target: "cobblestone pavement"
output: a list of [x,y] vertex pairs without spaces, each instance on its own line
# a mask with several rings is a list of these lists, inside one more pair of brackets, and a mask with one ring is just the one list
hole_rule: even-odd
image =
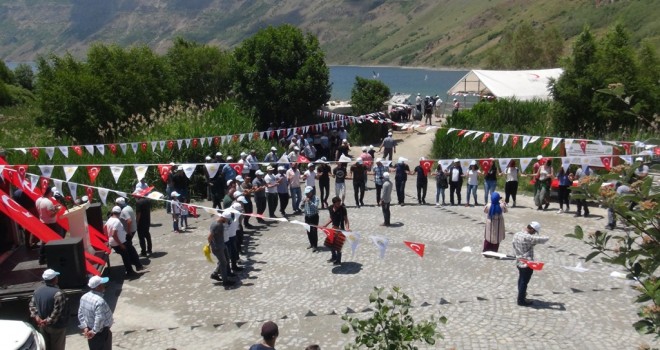
[[[340,333],[341,315],[349,313],[367,317],[369,310],[368,296],[374,286],[400,286],[414,301],[413,315],[417,320],[444,315],[450,322],[437,328],[445,336],[432,349],[633,349],[644,343],[652,343],[652,339],[638,335],[630,325],[636,320],[636,307],[632,302],[635,294],[629,282],[608,276],[616,267],[597,261],[583,264],[589,271],[581,273],[568,270],[561,266],[574,266],[590,252],[587,245],[565,236],[577,223],[591,230],[605,226],[605,209],[593,208],[591,218],[574,218],[573,213],[557,214],[557,204],[542,212],[533,209],[531,197],[519,196],[518,206],[505,215],[507,231],[516,232],[535,219],[543,225],[542,234],[552,237],[548,244],[536,246],[537,260],[547,263],[543,270],[534,274],[529,287],[530,298],[536,300],[534,307],[520,307],[515,304],[517,271],[512,261],[488,259],[481,256],[484,216],[482,207],[440,207],[414,204],[392,207],[393,228],[378,227],[382,219],[380,208],[375,206],[375,190],[367,191],[364,207],[355,209],[349,184],[348,209],[352,230],[362,234],[362,242],[353,258],[344,246],[344,265],[335,267],[327,263],[330,253],[307,250],[307,238],[301,226],[288,223],[273,223],[248,232],[249,248],[239,286],[226,289],[208,278],[214,267],[202,255],[210,219],[206,213],[190,222],[194,228],[183,234],[172,234],[168,217],[162,209],[153,213],[153,222],[162,226],[152,228],[155,256],[148,260],[148,270],[139,279],[122,281],[119,256],[112,255],[111,282],[106,296],[115,306],[114,345],[119,349],[246,349],[259,340],[260,324],[266,320],[274,320],[280,327],[277,349],[300,349],[317,342],[324,349],[340,349],[351,337]],[[388,237],[391,243],[383,260],[379,258],[377,248],[365,238],[372,233]],[[403,244],[404,240],[426,243],[426,254],[422,259]],[[74,333],[66,340],[71,349],[85,348],[85,339]],[[414,181],[408,181],[406,202],[415,204]],[[499,251],[510,254],[512,237],[508,234]],[[471,247],[472,253],[450,251],[467,246]],[[325,210],[321,215],[322,224],[328,217]],[[433,189],[426,200],[434,202]],[[303,221],[301,215],[289,218]]]

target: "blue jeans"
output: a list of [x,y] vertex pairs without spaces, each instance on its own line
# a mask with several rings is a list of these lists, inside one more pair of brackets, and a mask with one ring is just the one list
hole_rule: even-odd
[[485,186],[484,202],[486,205],[489,201],[490,196],[496,191],[497,181],[495,180],[485,180],[484,186]]
[[440,203],[439,200],[441,195],[443,205],[445,202],[445,188],[440,187],[439,183],[438,185],[437,183],[436,190],[436,197],[435,201],[436,203]]
[[290,190],[291,195],[291,199],[294,211],[299,211],[300,209],[300,204],[302,195],[301,188],[299,187],[291,187]]
[[477,191],[478,185],[472,185],[468,184],[467,187],[467,202],[468,206],[470,203],[470,194],[472,193],[474,200],[475,206],[477,203]]
[[533,273],[532,269],[528,267],[522,268],[518,267],[519,272],[518,287],[518,294],[517,301],[519,304],[525,302],[527,289],[528,284],[531,279]]

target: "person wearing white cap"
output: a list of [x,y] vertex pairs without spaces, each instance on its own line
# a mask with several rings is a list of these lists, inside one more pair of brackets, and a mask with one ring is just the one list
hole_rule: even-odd
[[102,349],[112,349],[112,333],[110,329],[114,322],[112,311],[108,304],[103,297],[106,288],[105,286],[109,281],[109,277],[92,276],[87,283],[91,290],[81,297],[78,312],[79,328],[83,331],[83,335],[88,341],[89,350]]
[[317,163],[316,170],[320,192],[321,208],[325,208],[329,205],[327,201],[329,197],[330,191],[330,175],[332,170],[325,157],[322,157]]
[[29,303],[29,308],[31,317],[35,322],[44,339],[47,349],[65,350],[66,330],[68,319],[68,315],[66,306],[67,302],[66,296],[58,286],[59,277],[60,273],[48,268],[42,274],[42,278],[45,284],[36,289]]
[[427,191],[428,185],[428,173],[430,171],[430,165],[427,173],[425,171],[424,166],[426,159],[425,157],[420,157],[420,163],[414,169],[412,175],[417,175],[416,180],[416,185],[418,204],[426,204],[425,199]]
[[409,166],[405,163],[406,159],[400,156],[395,167],[395,186],[397,197],[398,204],[402,206],[404,205],[405,197],[405,185],[407,181],[407,177],[411,172]]
[[[169,171],[167,167],[162,170],[162,175],[166,175],[166,180],[165,199],[171,199],[171,192],[175,191],[174,186],[174,179],[176,172],[176,166],[173,162],[169,164]],[[166,213],[169,214],[171,213],[171,205],[169,201],[165,202],[166,209]]]
[[639,163],[639,167],[635,168],[634,173],[636,180],[642,180],[647,177],[649,172],[649,168],[648,166],[644,164],[644,160],[642,157],[638,157],[635,159],[635,163]]
[[136,277],[137,275],[131,266],[135,264],[137,272],[144,269],[144,267],[140,262],[138,254],[133,245],[127,242],[127,234],[124,226],[120,220],[120,216],[123,210],[118,206],[114,206],[111,211],[111,215],[106,222],[103,228],[106,236],[109,237],[109,243],[116,253],[121,256],[126,272],[127,277]]
[[390,209],[392,188],[392,184],[390,180],[390,176],[388,172],[384,172],[382,175],[382,197],[378,203],[381,207],[383,213],[384,221],[380,226],[390,226],[391,222],[390,221]]
[[235,274],[244,269],[236,264],[239,262],[239,255],[242,245],[244,231],[241,225],[241,219],[243,208],[243,203],[246,202],[245,198],[241,195],[237,197],[235,202],[231,204],[228,210],[232,215],[230,223],[225,228],[228,240],[225,243],[227,247],[229,259],[231,263],[231,271]]
[[422,98],[420,93],[417,93],[417,95],[415,98],[415,103],[416,109],[420,114],[422,111]]
[[277,187],[279,184],[278,180],[275,174],[275,170],[272,166],[268,166],[266,176],[264,177],[265,187],[266,196],[268,204],[269,217],[274,218],[276,217],[275,213],[278,205],[278,196]]
[[295,213],[300,213],[300,203],[302,199],[302,192],[300,180],[301,180],[301,174],[297,163],[291,163],[291,168],[286,171],[286,174],[288,181],[290,189],[290,197],[293,207]]
[[460,108],[460,103],[455,97],[453,100],[453,111],[452,115],[458,112]]
[[289,183],[285,168],[282,165],[277,167],[278,172],[275,176],[278,182],[277,189],[278,198],[279,202],[280,212],[283,217],[286,216],[286,208],[288,205],[290,197],[289,190]]
[[372,170],[374,177],[374,181],[376,189],[376,203],[381,203],[381,194],[383,183],[383,175],[389,170],[382,164],[383,158],[377,158],[373,167]]
[[332,176],[335,180],[335,195],[340,198],[342,202],[345,200],[346,189],[345,184],[345,179],[347,175],[346,163],[342,162],[339,162],[332,172]]
[[512,242],[515,256],[518,261],[517,266],[519,272],[517,304],[520,306],[527,306],[532,305],[532,302],[526,299],[527,286],[532,276],[533,271],[527,264],[520,260],[534,261],[534,246],[537,244],[541,244],[546,242],[550,239],[548,237],[536,236],[536,234],[540,234],[541,225],[538,222],[534,221],[528,224],[524,230],[515,234]]
[[316,196],[314,188],[310,186],[305,186],[305,197],[302,202],[304,215],[304,222],[311,226],[307,232],[309,243],[310,244],[306,249],[313,249],[313,253],[318,251],[318,231],[317,227],[319,223],[319,210],[320,199]]
[[131,206],[127,204],[126,199],[122,197],[118,197],[115,202],[118,206],[122,208],[121,213],[119,217],[121,222],[125,229],[127,234],[127,243],[132,245],[132,239],[137,231],[137,224],[136,215],[134,210]]
[[341,143],[337,148],[335,156],[335,160],[338,161],[342,155],[346,157],[348,157],[348,155],[350,151],[350,146],[347,139],[342,139]]
[[[53,197],[53,189],[49,187],[46,187],[41,197],[36,200],[35,205],[38,212],[40,221],[43,223],[60,236],[64,238],[66,234],[64,230],[57,222],[57,214],[62,207],[60,204],[54,204]],[[39,254],[39,264],[43,265],[46,263],[45,250],[45,243],[42,242]]]
[[378,151],[380,153],[382,148],[383,150],[384,148],[383,159],[384,160],[390,160],[390,162],[393,158],[393,154],[396,153],[396,143],[392,136],[392,131],[388,132],[387,137],[384,138]]
[[250,179],[254,179],[256,171],[259,170],[259,160],[256,154],[256,150],[252,149],[246,159],[247,163],[249,163],[249,175]]
[[237,175],[238,175],[236,170],[234,168],[232,163],[233,159],[231,156],[227,156],[226,162],[221,171],[222,175],[225,180],[226,181],[230,180],[234,180]]
[[222,282],[224,286],[232,286],[237,282],[229,280],[229,270],[225,240],[227,234],[225,231],[230,222],[232,215],[230,211],[226,210],[221,214],[217,215],[211,224],[207,238],[207,240],[213,253],[218,261],[215,270],[210,276],[211,279]]
[[350,170],[353,180],[354,200],[355,198],[356,207],[364,206],[364,200],[366,176],[366,167],[364,166],[362,158],[358,158],[355,164],[351,166]]
[[464,176],[462,168],[460,164],[460,160],[456,158],[453,162],[448,169],[449,177],[450,203],[452,206],[456,205],[454,199],[456,194],[457,201],[457,205],[461,206],[461,193],[462,183]]
[[248,159],[248,155],[245,151],[240,153],[240,158],[238,161],[239,164],[243,164],[240,175],[244,177],[249,176],[251,165],[251,164]]
[[270,163],[268,164],[273,165],[278,162],[279,157],[277,155],[277,149],[274,145],[270,148],[270,152],[265,156],[264,161],[266,163]]
[[[255,177],[252,181],[252,193],[254,194],[256,209],[256,213],[259,215],[263,215],[267,207],[266,186],[264,178],[264,172],[258,169],[255,173]],[[256,218],[259,223],[264,223],[264,220],[260,218]]]

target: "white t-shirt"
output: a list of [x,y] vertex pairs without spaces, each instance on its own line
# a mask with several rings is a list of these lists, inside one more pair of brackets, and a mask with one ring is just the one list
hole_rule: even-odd
[[539,172],[539,180],[543,181],[547,179],[551,176],[551,173],[550,168],[544,165],[540,167]]
[[454,182],[458,182],[460,178],[460,170],[457,168],[453,168],[451,174],[451,181]]
[[649,169],[649,168],[647,165],[643,165],[641,170],[641,172],[639,167],[635,168],[635,170],[634,172],[636,176],[644,175],[648,175]]
[[[119,245],[120,243],[124,243],[126,240],[126,232],[119,218],[111,217],[107,221],[104,227],[105,234],[109,237],[109,241],[110,245],[114,247]],[[112,232],[116,230],[118,239],[119,238],[120,242],[115,242]]]
[[241,159],[237,162],[240,164],[243,164],[243,166],[241,174],[245,174],[249,173],[251,166],[250,162],[246,159]]
[[226,234],[227,233],[225,236],[227,240],[232,237],[235,237],[240,223],[239,219],[241,215],[240,213],[233,213],[234,217],[233,221],[231,222],[227,228]]
[[276,178],[274,174],[267,174],[264,176],[264,180],[266,184],[266,187],[265,192],[268,193],[277,193],[277,186],[271,186],[275,184],[277,179]]
[[467,174],[468,176],[467,184],[470,185],[478,185],[478,174],[479,174],[478,170],[468,170]]
[[125,222],[129,219],[131,220],[131,224],[129,228],[128,229],[129,232],[133,233],[137,231],[137,224],[136,215],[134,211],[130,206],[126,205],[122,210],[119,217],[121,221]]
[[297,169],[288,169],[286,173],[291,188],[299,188],[300,186],[300,171]]
[[307,170],[304,174],[306,177],[306,181],[305,179],[306,186],[309,186],[314,187],[315,185],[316,172],[314,171]]
[[507,167],[506,170],[506,180],[507,182],[512,181],[518,181],[518,168],[513,167]]
[[51,199],[43,197],[39,197],[36,201],[36,205],[39,215],[41,221],[46,224],[51,224],[57,222],[57,218],[56,213],[53,213],[55,206],[51,200]]

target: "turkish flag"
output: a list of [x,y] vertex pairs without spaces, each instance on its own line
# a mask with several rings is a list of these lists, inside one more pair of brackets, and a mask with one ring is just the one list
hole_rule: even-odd
[[488,159],[483,159],[478,161],[484,173],[487,173],[492,165],[492,162]]
[[160,175],[163,181],[163,182],[167,183],[171,169],[172,166],[170,165],[165,165],[159,164],[158,167]]
[[656,156],[660,156],[660,147],[655,147],[654,150],[654,155]]
[[39,158],[39,154],[40,152],[39,148],[33,148],[29,150],[31,154],[35,160]]
[[100,167],[98,166],[87,166],[88,175],[89,175],[91,183],[94,183],[100,171]]
[[579,143],[580,147],[584,154],[585,153],[586,153],[587,140],[580,140]]
[[302,163],[310,163],[310,160],[304,156],[303,155],[299,155],[297,161],[297,162]]
[[200,139],[194,138],[192,141],[192,147],[195,148],[198,146],[199,140]]
[[21,182],[26,178],[26,173],[29,165],[14,165],[13,167],[16,171]]
[[79,154],[77,155],[82,156],[82,152],[83,152],[81,147],[79,146],[72,146],[72,148],[76,154]]
[[512,147],[515,148],[519,140],[519,135],[514,135],[512,139]]
[[627,154],[631,154],[631,147],[632,143],[628,142],[622,142],[621,144],[624,149],[625,153]]
[[134,196],[139,197],[143,197],[148,195],[154,188],[154,186],[150,186],[146,188],[135,193],[134,192]]
[[88,202],[90,202],[91,204],[92,201],[94,190],[92,187],[86,187],[86,194],[88,198]]
[[404,241],[405,244],[412,250],[421,257],[423,257],[425,249],[425,244],[407,241]]
[[421,162],[420,160],[420,165],[422,168],[425,176],[429,176],[428,175],[431,171],[434,161],[432,160],[422,160]]
[[538,271],[542,270],[544,264],[543,262],[539,262],[531,261],[524,259],[519,259],[520,261],[524,263],[530,268],[533,270]]
[[604,167],[607,171],[610,171],[611,167],[611,158],[609,157],[600,157],[602,163]]
[[230,166],[235,170],[237,174],[242,174],[243,166],[243,164],[239,163],[230,163]]
[[542,144],[542,149],[543,149],[549,145],[551,143],[552,139],[550,138],[545,138]]
[[147,150],[147,144],[148,143],[144,142],[140,144],[140,149],[141,147],[142,152],[146,152]]
[[488,140],[487,139],[491,136],[491,133],[489,132],[485,132],[483,136],[481,142],[484,143]]
[[49,186],[49,180],[45,178],[42,178],[41,181],[41,188],[42,192],[46,192],[45,191]]
[[195,206],[190,206],[189,204],[188,209],[189,213],[192,217],[196,218],[200,217],[199,216],[197,212],[197,207]]
[[117,150],[117,146],[114,144],[110,144],[109,146],[110,150],[113,155],[116,154]]
[[461,130],[457,135],[458,136],[462,136],[468,131],[465,129]]
[[334,242],[335,234],[335,230],[330,228],[321,228],[321,229],[326,235],[325,245],[330,245]]
[[175,144],[173,140],[169,140],[167,143],[167,148],[170,150],[172,150],[174,146],[174,144]]

